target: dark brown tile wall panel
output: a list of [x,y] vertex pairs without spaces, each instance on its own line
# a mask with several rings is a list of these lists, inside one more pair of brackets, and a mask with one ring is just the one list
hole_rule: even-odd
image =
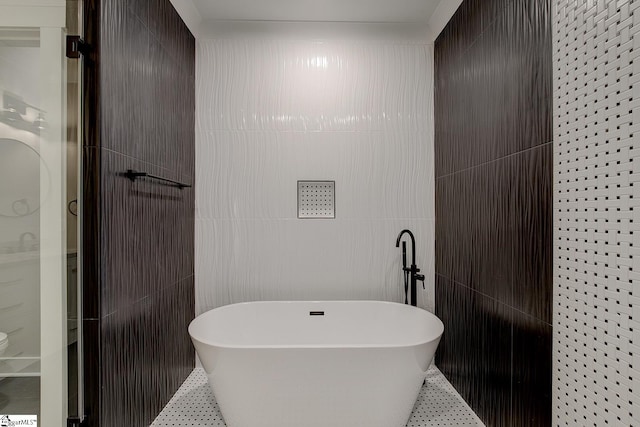
[[100,395],[99,391],[102,385],[100,375],[100,369],[102,361],[101,352],[102,338],[100,332],[100,319],[83,319],[82,324],[83,341],[82,345],[83,369],[84,405],[84,413],[88,426],[100,425]]
[[553,145],[549,143],[524,153],[515,156],[509,160],[510,164],[513,195],[512,210],[509,226],[513,232],[513,262],[513,275],[511,280],[513,285],[513,307],[549,324],[552,324],[553,274],[553,196],[552,192],[553,168]]
[[133,183],[120,174],[129,169],[142,170],[176,180],[184,180],[181,175],[114,152],[104,151],[102,161],[102,173],[103,203],[102,214],[103,282],[111,284],[102,288],[102,314],[108,315],[122,307],[133,303],[163,287],[167,286],[193,275],[193,209],[193,192],[189,189],[181,190],[171,186],[161,185],[151,180],[139,180]]
[[508,226],[512,215],[513,198],[512,183],[514,171],[510,167],[510,161],[502,161],[463,171],[436,180],[436,193],[438,197],[436,207],[436,271],[446,277],[507,304],[512,303],[513,252],[515,245],[515,233],[512,227]]
[[84,146],[82,150],[83,178],[82,184],[83,192],[82,215],[82,258],[83,266],[82,271],[83,277],[82,284],[83,288],[82,297],[82,314],[84,319],[99,319],[101,312],[101,283],[100,279],[102,263],[101,232],[100,225],[102,204],[100,198],[101,179],[100,158],[100,148],[93,146]]
[[[93,0],[91,1],[83,2],[84,13],[83,14],[84,40],[89,46],[88,52],[85,53],[83,59],[83,69],[82,105],[83,109],[81,130],[83,134],[82,143],[84,147],[95,147],[100,145],[100,131],[101,127],[100,104],[101,91],[100,82],[100,53],[101,47],[100,43],[101,23],[99,18],[102,0]],[[94,169],[90,169],[88,173],[95,173]],[[87,172],[86,166],[82,172]]]
[[485,29],[492,24],[502,11],[512,0],[465,0],[463,5],[459,8],[451,19],[449,23],[438,37],[437,41],[446,53],[448,57],[456,57],[460,55],[470,47]]
[[469,396],[475,411],[489,425],[511,427],[511,421],[504,415],[509,413],[511,402],[511,348],[512,344],[511,317],[511,310],[508,306],[472,291],[471,302],[471,310],[472,328],[466,332],[471,337],[470,346],[473,350],[471,360],[467,363],[477,368],[472,371],[470,392]]
[[193,355],[189,338],[185,332],[193,316],[189,314],[189,310],[176,310],[176,306],[194,308],[193,276],[175,284],[159,290],[154,294],[108,316],[102,320],[102,332],[105,347],[115,351],[104,351],[104,364],[111,368],[102,371],[103,401],[110,404],[102,406],[102,425],[122,425],[145,426],[150,424],[161,409],[193,369]]
[[120,3],[126,5],[129,9],[132,12],[138,17],[144,26],[148,27],[149,25],[150,3],[152,3],[148,0],[119,0]]
[[436,207],[436,271],[440,274],[490,297],[551,324],[552,222],[552,144],[548,143],[534,149],[436,179],[437,202]]
[[551,0],[465,0],[435,43],[436,275],[436,312],[445,323],[445,331],[435,362],[488,426],[550,426],[552,267],[552,93]]
[[466,287],[460,286],[443,276],[436,274],[435,283],[435,303],[437,314],[445,326],[444,333],[439,344],[435,359],[436,364],[449,380],[461,393],[468,394],[472,384],[468,379],[472,377],[473,367],[465,361],[471,360],[474,349],[467,343],[468,333],[460,333],[473,323],[470,306],[472,291]]
[[[502,11],[492,24],[486,28],[462,54],[456,54],[441,50],[440,42],[445,43],[442,35],[438,40],[436,51],[436,102],[438,106],[435,113],[436,139],[449,141],[436,149],[436,178],[552,141],[552,106],[549,102],[552,97],[550,2],[546,0],[512,0]],[[467,10],[466,0],[458,11]],[[461,31],[466,34],[466,29],[463,25]],[[547,50],[550,54],[539,54]]]
[[82,125],[82,189],[83,187],[81,208],[82,222],[81,244],[82,252],[82,341],[83,377],[82,381],[84,412],[87,425],[100,425],[101,355],[101,346],[100,323],[101,263],[100,226],[101,219],[100,138],[101,129],[100,122],[100,41],[101,23],[99,18],[102,0],[93,0],[83,4],[84,8],[83,25],[85,31],[84,38],[89,47],[83,58],[83,69],[82,102],[83,106]]
[[551,411],[552,395],[552,326],[520,312],[514,310],[513,327],[513,364],[512,385],[513,389],[512,406],[512,418],[511,427],[546,427],[552,425]]
[[149,32],[137,17],[119,2],[104,0],[101,21],[101,57],[102,69],[100,82],[102,95],[101,102],[102,106],[101,113],[102,119],[101,147],[135,157],[144,143],[147,122],[144,116],[145,106],[157,104],[159,100],[154,104],[148,89],[148,83],[153,67],[149,60]]
[[436,280],[436,307],[443,307],[437,311],[445,326],[445,331],[436,358],[436,364],[479,416],[489,426],[510,426],[511,400],[511,384],[512,310],[507,306],[480,294],[462,285],[437,275]]
[[84,276],[85,340],[86,411],[93,426],[148,425],[194,367],[195,355],[186,330],[194,315],[194,192],[189,188],[181,190],[147,179],[131,182],[121,174],[130,168],[193,184],[195,173],[195,40],[168,0],[103,0],[89,4],[86,22],[91,49],[85,72],[90,83],[84,98],[90,102],[87,109],[94,119],[85,122],[84,175],[85,218],[84,222],[85,252]]

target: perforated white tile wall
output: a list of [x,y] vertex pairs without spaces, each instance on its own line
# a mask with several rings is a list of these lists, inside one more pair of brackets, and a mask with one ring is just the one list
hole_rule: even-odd
[[555,120],[554,259],[554,417],[555,425],[606,426],[640,426],[640,218],[638,214],[640,195],[640,85],[640,0],[554,0],[554,116]]

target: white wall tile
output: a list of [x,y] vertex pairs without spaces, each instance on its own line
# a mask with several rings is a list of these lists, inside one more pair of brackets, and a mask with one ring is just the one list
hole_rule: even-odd
[[640,237],[639,229],[640,187],[638,132],[640,128],[640,95],[638,83],[640,79],[639,19],[640,1],[594,2],[559,0],[554,8],[554,164],[555,168],[554,199],[554,424],[558,426],[571,425],[610,425],[623,426],[640,425],[640,301],[638,297]]
[[[402,228],[411,228],[417,237],[419,265],[427,277],[427,290],[419,292],[422,307],[433,306],[434,250],[433,107],[433,54],[431,45],[393,43],[218,40],[198,41],[197,55],[196,212],[196,313],[226,304],[243,301],[285,299],[374,299],[402,301],[400,250],[395,248],[395,238]],[[297,220],[297,180],[336,180],[336,220]]]
[[205,40],[197,43],[198,86],[196,103],[198,112],[197,127],[208,131],[226,129],[295,131],[346,131],[420,128],[425,131],[433,121],[432,113],[433,72],[432,45],[392,43],[283,41],[230,40]]
[[[198,273],[196,277],[196,300],[198,313],[229,303],[262,300],[311,300],[366,299],[400,301],[403,297],[400,251],[395,248],[396,235],[404,228],[409,228],[417,235],[417,262],[427,278],[434,276],[433,254],[434,220],[319,220],[205,219],[196,221],[196,251],[198,255]],[[423,306],[433,308],[433,282],[427,279],[427,291],[420,291]]]
[[433,218],[433,158],[430,144],[424,138],[421,132],[414,131],[352,132],[280,132],[215,131],[207,133],[198,146],[196,171],[198,184],[196,204],[199,218],[297,218],[296,180],[336,180],[336,207],[341,218]]

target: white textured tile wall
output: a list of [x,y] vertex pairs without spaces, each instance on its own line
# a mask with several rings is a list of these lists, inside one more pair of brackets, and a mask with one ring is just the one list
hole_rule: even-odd
[[640,126],[640,0],[598,1],[560,0],[554,3],[554,114],[555,118],[554,153],[555,178],[554,197],[554,240],[555,251],[554,274],[554,424],[558,426],[640,426],[640,193],[640,145],[638,141]]
[[[283,299],[375,299],[399,301],[403,298],[400,250],[395,248],[395,239],[401,228],[410,228],[417,235],[418,263],[427,277],[427,290],[419,292],[421,307],[433,307],[434,250],[433,107],[433,46],[411,42],[251,40],[199,40],[198,44],[196,83],[196,313],[226,304],[245,301]],[[336,180],[336,219],[297,219],[297,180]]]

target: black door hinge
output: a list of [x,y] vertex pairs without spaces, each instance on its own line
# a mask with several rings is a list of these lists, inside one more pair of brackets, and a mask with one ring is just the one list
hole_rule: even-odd
[[88,47],[87,43],[82,40],[80,36],[74,35],[70,35],[66,37],[66,57],[75,59],[80,58],[80,55],[86,56],[88,51]]
[[82,419],[78,417],[69,417],[67,420],[67,427],[86,427],[89,425],[87,424],[86,419]]

